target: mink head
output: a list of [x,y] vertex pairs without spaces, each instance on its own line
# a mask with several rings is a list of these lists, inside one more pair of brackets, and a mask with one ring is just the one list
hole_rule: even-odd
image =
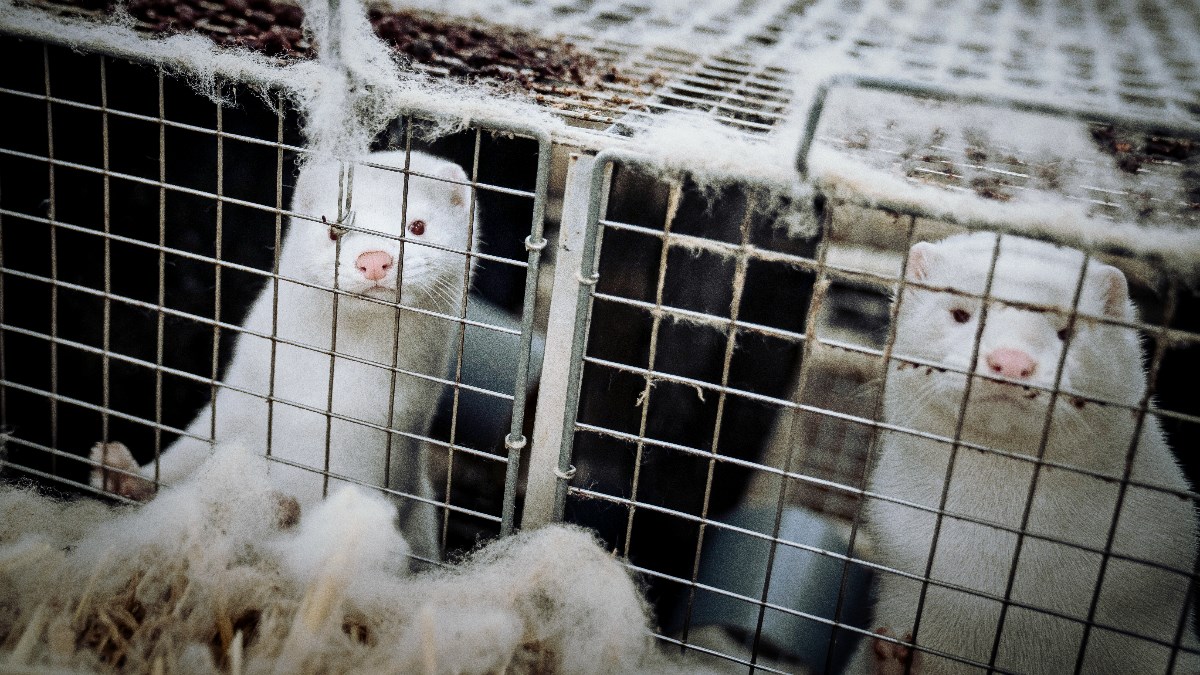
[[1060,390],[1059,403],[1074,402],[1079,409],[1091,399],[1136,405],[1145,387],[1139,338],[1133,328],[1109,323],[1134,321],[1136,315],[1122,271],[1091,258],[1087,259],[1080,251],[1007,235],[1000,238],[997,258],[997,235],[983,232],[953,236],[936,243],[919,242],[911,248],[906,267],[906,279],[932,288],[905,285],[898,310],[893,375],[903,381],[888,385],[891,391],[905,390],[910,401],[921,400],[927,411],[957,417],[967,384],[966,372],[972,374],[969,415],[994,431],[1008,433],[1019,427],[1038,429],[1052,389]]
[[[459,300],[465,274],[475,258],[467,255],[475,245],[477,224],[468,177],[459,165],[417,151],[407,153],[408,177],[401,170],[407,166],[404,150],[369,154],[354,165],[352,176],[344,174],[340,162],[315,158],[302,168],[295,187],[292,210],[305,217],[294,217],[280,260],[281,273],[303,282],[393,301],[447,310]],[[339,211],[339,197],[348,194],[350,203]]]

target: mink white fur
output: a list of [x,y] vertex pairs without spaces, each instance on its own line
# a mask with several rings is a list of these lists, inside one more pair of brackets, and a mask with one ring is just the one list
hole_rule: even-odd
[[[279,275],[302,283],[279,279],[277,299],[270,281],[250,309],[245,330],[279,338],[272,355],[272,340],[242,333],[215,401],[215,441],[266,451],[283,462],[272,462],[272,479],[281,491],[308,505],[324,496],[324,471],[369,485],[387,486],[420,499],[400,499],[401,526],[416,554],[437,558],[436,515],[427,501],[432,495],[425,452],[409,437],[393,434],[388,455],[388,428],[419,435],[427,433],[441,385],[407,373],[442,377],[456,322],[427,313],[457,314],[469,263],[463,253],[473,247],[470,187],[450,182],[468,180],[460,165],[414,151],[407,160],[410,171],[435,177],[409,176],[406,199],[404,174],[357,164],[353,173],[351,198],[352,226],[372,232],[338,229],[340,164],[313,158],[298,174],[292,210],[317,220],[293,217],[279,256]],[[164,484],[173,484],[188,475],[209,456],[213,409],[211,402],[196,417],[186,431],[201,438],[182,436],[160,455],[157,477]],[[156,469],[153,461],[140,469],[141,478],[96,469],[92,483],[141,500],[151,495]],[[92,459],[120,469],[138,470],[129,452],[117,442],[93,448]],[[359,256],[372,251],[387,253],[393,261],[382,278],[369,279]],[[368,154],[362,162],[402,168],[406,163],[404,151]],[[401,372],[395,376],[394,404],[390,410],[393,358]],[[396,308],[398,274],[403,308]],[[267,395],[277,398],[269,414]],[[352,295],[333,293],[336,269],[336,287]]]
[[[955,370],[998,377],[974,377],[961,429],[961,441],[1027,457],[1036,456],[1050,399],[1056,370],[1064,345],[1069,345],[1045,447],[1045,464],[1038,474],[1011,595],[995,665],[1006,672],[1073,673],[1102,560],[1101,554],[1067,544],[1103,551],[1112,523],[1128,452],[1137,435],[1130,480],[1179,492],[1190,489],[1166,442],[1158,417],[1124,408],[1142,404],[1147,379],[1139,337],[1133,328],[1109,325],[1096,319],[1135,320],[1124,274],[1112,266],[1089,260],[1073,329],[1067,318],[1085,257],[1078,251],[1006,235],[1001,240],[990,296],[1037,307],[989,301],[975,364],[971,360],[982,301],[907,285],[899,301],[894,356],[886,384],[885,419],[890,425],[953,438],[967,378]],[[946,489],[946,504],[929,577],[938,582],[1003,598],[1035,469],[1032,461],[959,446],[948,478],[951,444],[900,432],[883,432],[868,488],[871,492],[936,510]],[[1197,547],[1197,517],[1192,503],[1175,495],[1132,484],[1126,488],[1112,547],[1106,570],[1083,663],[1085,673],[1165,672],[1171,648],[1104,629],[1103,625],[1172,644],[1184,619],[1184,647],[1196,649],[1187,589]],[[917,646],[989,663],[1002,602],[930,583],[915,640]],[[996,241],[994,234],[976,233],[913,246],[908,259],[906,278],[933,286],[983,294]],[[865,526],[878,547],[878,562],[921,578],[925,576],[937,515],[902,503],[871,499],[864,506]],[[977,672],[974,667],[918,650],[913,654],[886,640],[862,640],[850,673],[941,673]],[[881,571],[872,625],[902,640],[914,629],[921,582]],[[1181,652],[1174,667],[1177,673],[1200,672],[1196,657]],[[1064,469],[1061,464],[1097,473],[1108,480]],[[915,365],[904,358],[945,365],[948,369]],[[1136,561],[1148,561],[1177,571],[1162,570]],[[1010,529],[955,518],[955,514]]]

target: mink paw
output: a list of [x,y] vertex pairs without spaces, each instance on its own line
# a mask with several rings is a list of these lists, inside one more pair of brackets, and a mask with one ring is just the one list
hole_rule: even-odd
[[[919,673],[914,652],[909,646],[886,640],[875,638],[873,646],[874,656],[874,675],[915,675]],[[879,636],[892,637],[891,630],[885,626],[875,630]],[[904,635],[903,641],[912,643],[912,633]]]
[[90,458],[95,464],[92,469],[90,482],[93,487],[137,501],[146,501],[154,496],[155,490],[152,482],[137,475],[140,468],[127,446],[119,442],[101,443],[94,444],[90,452]]

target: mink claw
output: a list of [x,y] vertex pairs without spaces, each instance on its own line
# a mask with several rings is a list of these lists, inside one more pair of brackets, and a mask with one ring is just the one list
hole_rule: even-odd
[[141,502],[147,501],[155,495],[154,483],[137,475],[140,467],[130,451],[122,442],[98,442],[90,449],[90,459],[94,463],[90,478],[91,485],[104,491]]
[[[874,669],[874,675],[914,675],[918,674],[913,651],[909,645],[897,643],[889,639],[882,639],[873,637]],[[876,634],[884,638],[892,638],[892,631],[887,627],[880,627],[875,630]],[[912,633],[906,633],[903,642],[912,642]]]

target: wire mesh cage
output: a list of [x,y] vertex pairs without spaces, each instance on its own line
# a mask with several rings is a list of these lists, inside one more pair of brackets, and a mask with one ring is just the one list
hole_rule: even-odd
[[[785,236],[776,224],[781,215],[754,203],[754,190],[743,186],[704,209],[688,209],[689,181],[633,190],[637,155],[597,163],[599,218],[595,286],[580,306],[579,409],[567,432],[576,472],[566,493],[567,516],[595,524],[663,598],[664,638],[767,670],[811,667],[836,673],[848,663],[853,638],[869,626],[862,612],[870,577],[883,588],[908,582],[914,590],[896,605],[928,619],[923,668],[952,672],[969,665],[1016,673],[1054,661],[1053,670],[1109,668],[1083,658],[1088,632],[1096,643],[1130,636],[1137,664],[1163,670],[1189,647],[1194,494],[1160,439],[1188,448],[1193,414],[1186,390],[1194,339],[1178,322],[1179,281],[1167,275],[1156,288],[1137,287],[1137,257],[1103,254],[1096,259],[1128,266],[1130,282],[1120,273],[1120,303],[1133,294],[1145,309],[1141,320],[1107,318],[1087,306],[1079,271],[1051,270],[1061,305],[977,289],[999,334],[1009,313],[1053,316],[1048,329],[1062,343],[1077,335],[1080,345],[1052,359],[1008,364],[1006,342],[983,327],[957,345],[909,322],[970,323],[979,310],[952,280],[909,271],[921,241],[971,241],[976,248],[977,282],[994,278],[999,289],[1015,263],[995,251],[1039,244],[909,215],[868,213],[861,204],[826,202],[821,233],[807,240]],[[1119,583],[1161,588],[1170,607],[1157,630],[1101,609],[1110,602],[1088,580],[1073,598],[1033,597],[1022,574],[1047,574],[1047,558],[1091,579],[1113,559],[1126,566]],[[1078,369],[1105,329],[1135,344],[1137,333],[1158,336],[1147,350],[1149,374],[1158,400],[1091,389]],[[1182,545],[1140,548],[1112,522],[1115,508],[1128,524],[1161,512],[1176,523],[1159,534]],[[1104,424],[1088,414],[1125,421],[1112,447],[1085,457],[1070,452],[1072,433],[1095,434]],[[948,316],[907,315],[887,298],[898,283],[928,289],[914,304],[951,305]],[[1019,647],[1022,633],[1055,623],[1073,639],[1068,654]],[[936,617],[983,614],[992,622],[976,644],[960,639]],[[1095,517],[1053,515],[1055,500],[1073,500]],[[1038,403],[1008,411],[997,402],[1009,396]],[[914,439],[935,446],[898,460]],[[868,228],[875,255],[855,250]],[[1165,358],[1183,378],[1176,384],[1161,366]],[[980,561],[1001,538],[999,561]],[[907,461],[920,464],[921,480],[908,475]],[[1019,574],[1021,550],[1036,561]],[[1142,353],[1130,350],[1139,384]],[[1165,648],[1153,657],[1140,648],[1142,642]],[[912,633],[887,637],[911,643]]]
[[[496,25],[451,2],[437,14],[307,2],[329,25],[301,16],[292,4],[222,3],[130,3],[119,37],[89,31],[113,17],[106,3],[15,4],[0,33],[5,131],[0,136],[0,404],[5,475],[131,502],[176,483],[219,443],[241,443],[268,459],[285,492],[307,505],[348,482],[392,496],[414,559],[435,567],[488,539],[561,521],[589,528],[646,587],[655,642],[691,668],[736,672],[1192,672],[1196,667],[1197,430],[1196,222],[1200,209],[1198,9],[1187,2],[709,2],[696,9],[636,2],[492,3]],[[369,155],[323,154],[313,127],[372,116]],[[346,45],[376,38],[407,61],[396,87]],[[173,63],[159,32],[206,34],[202,57]],[[320,88],[338,89],[355,105],[331,115]],[[564,38],[511,32],[532,24]]]
[[[279,252],[290,231],[308,228],[339,249],[345,232],[365,234],[381,226],[352,218],[355,170],[349,167],[328,186],[343,191],[348,211],[292,209],[293,167],[301,154],[294,112],[280,99],[262,101],[228,83],[237,105],[212,104],[172,77],[124,61],[8,40],[9,58],[39,69],[10,71],[22,79],[5,83],[4,93],[24,134],[5,136],[5,267],[8,298],[5,324],[7,353],[23,356],[6,364],[5,387],[10,467],[88,488],[90,468],[78,452],[96,442],[122,441],[159,477],[157,461],[178,437],[206,441],[217,431],[222,412],[204,404],[220,389],[247,397],[227,403],[242,423],[246,406],[262,421],[263,451],[289,462],[272,440],[298,423],[333,446],[330,435],[339,423],[393,431],[376,439],[387,446],[417,440],[437,449],[442,503],[441,530],[462,529],[463,542],[499,529],[506,509],[511,528],[514,492],[505,501],[503,468],[507,452],[488,432],[459,423],[458,409],[491,410],[497,420],[514,416],[520,433],[528,364],[480,367],[481,349],[508,351],[515,357],[532,340],[531,318],[522,322],[526,277],[537,278],[525,243],[541,239],[533,223],[545,197],[539,139],[477,127],[441,141],[436,149],[470,173],[421,180],[458,181],[473,214],[487,212],[496,230],[470,220],[467,240],[432,244],[457,255],[459,270],[430,296],[371,297],[375,305],[418,316],[429,316],[434,333],[453,332],[454,355],[406,364],[404,355],[358,354],[342,318],[344,349],[339,348],[331,314],[324,338],[291,334],[278,308],[280,286],[329,292],[313,299],[353,316],[356,292],[304,279],[302,266],[280,271]],[[425,422],[406,429],[400,421],[360,419],[331,399],[339,366],[386,401],[396,393],[428,400]],[[403,212],[413,174],[403,168],[423,125],[418,117],[404,117],[379,142],[399,149],[388,157],[398,171],[389,178],[371,166],[357,166],[363,209],[379,209],[368,190],[394,192],[396,210]],[[321,401],[289,399],[285,380],[305,373],[235,373],[240,381],[227,381],[234,346],[244,352],[266,349],[281,369],[306,363],[310,354],[327,361],[328,379]],[[388,487],[386,471],[373,480],[337,472],[337,455],[306,461],[319,493],[327,491],[329,476]],[[469,295],[461,289],[470,269],[487,294]],[[430,273],[417,258],[410,283],[417,290]],[[454,497],[455,478],[478,483],[468,497]],[[279,406],[317,416],[306,422],[275,411]],[[248,314],[259,294],[265,315],[255,323]],[[418,502],[435,498],[401,489]],[[276,176],[271,182],[257,179],[263,170]],[[243,433],[226,429],[223,435],[235,440]]]

